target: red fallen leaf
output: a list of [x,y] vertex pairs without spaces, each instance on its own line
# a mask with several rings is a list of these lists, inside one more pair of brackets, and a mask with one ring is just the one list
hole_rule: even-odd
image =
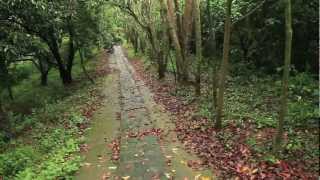
[[190,160],[188,161],[187,162],[187,166],[191,168],[196,170],[200,168],[202,163],[201,161],[197,160],[198,161],[194,160]]
[[288,173],[283,172],[279,173],[279,176],[283,177],[285,180],[290,178],[292,176]]
[[112,151],[112,153],[111,160],[116,161],[118,161],[120,158],[120,141],[118,137],[117,139],[113,139],[115,140],[111,141],[110,145],[109,143],[108,146]]
[[279,164],[283,171],[288,171],[289,169],[288,164],[284,161],[280,161]]

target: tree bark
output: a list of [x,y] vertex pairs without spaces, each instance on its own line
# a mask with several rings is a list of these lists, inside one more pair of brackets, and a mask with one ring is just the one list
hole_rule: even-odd
[[[167,0],[167,20],[168,22],[170,35],[173,42],[173,44],[175,48],[176,61],[177,71],[178,80],[181,79],[182,74],[183,70],[183,54],[182,50],[177,33],[177,27],[175,21],[176,23],[176,16],[174,10],[174,6],[172,0]],[[165,4],[163,0],[159,0],[162,4],[162,6],[165,6]]]
[[14,100],[13,91],[10,83],[7,84],[7,89],[9,96],[11,100]]
[[84,73],[88,80],[93,84],[95,83],[93,79],[91,78],[85,67],[84,60],[84,56],[82,51],[80,47],[79,49],[79,53],[81,62],[81,66]]
[[202,44],[201,25],[201,19],[200,4],[200,0],[194,0],[194,6],[195,24],[196,43],[196,53],[197,65],[196,84],[195,90],[196,96],[200,96],[201,94],[201,73],[202,55]]
[[219,79],[218,86],[217,109],[217,114],[216,119],[215,126],[217,129],[221,129],[222,125],[223,112],[224,100],[224,94],[226,81],[226,77],[228,72],[229,55],[230,47],[231,25],[231,14],[232,0],[226,0],[226,11],[225,26],[224,37],[223,54],[223,58],[220,69],[220,74]]
[[281,102],[279,116],[278,123],[277,132],[275,136],[273,148],[274,153],[277,153],[281,148],[284,130],[284,121],[288,111],[287,105],[288,93],[288,83],[290,71],[291,56],[292,50],[292,38],[293,34],[292,25],[292,17],[291,0],[285,0],[285,9],[286,33],[285,52],[284,67],[282,85],[282,89]]
[[[173,12],[176,18],[175,17],[175,22],[173,23],[176,23],[177,27],[176,32],[178,36],[178,39],[182,39],[181,34],[182,36],[182,28],[183,30],[182,23],[182,18],[181,14],[182,14],[180,10],[180,5],[179,0],[174,0],[174,6],[172,3],[172,7],[174,7]],[[182,44],[179,45],[182,46]]]
[[0,79],[4,85],[4,88],[7,89],[8,94],[10,99],[12,100],[14,99],[13,94],[13,92],[11,86],[11,80],[8,68],[9,64],[5,61],[5,55],[3,58],[2,56],[0,57],[4,59],[0,59]]
[[0,98],[0,130],[6,131],[10,128],[7,126],[9,126],[7,114],[3,107],[3,104]]
[[188,56],[190,47],[189,48],[190,39],[192,34],[193,26],[193,13],[195,13],[195,6],[197,6],[195,0],[186,0],[185,5],[183,17],[183,26],[181,34],[182,38],[181,40],[183,43],[182,42],[183,49],[185,53],[185,56]]
[[39,63],[37,67],[38,67],[39,71],[40,71],[41,77],[40,85],[43,86],[47,86],[48,84],[48,75],[50,67],[49,68],[48,61],[50,60],[48,60],[45,62],[42,61],[44,60],[39,58],[44,58],[42,57],[37,57],[40,59],[38,59]]
[[74,60],[75,52],[76,52],[74,42],[74,37],[75,31],[74,33],[74,28],[71,21],[72,21],[72,17],[70,16],[68,21],[68,25],[69,41],[69,51],[67,64],[66,71],[67,69],[66,74],[68,81],[72,82],[72,69]]
[[56,38],[51,37],[51,42],[49,44],[50,51],[51,51],[54,57],[57,62],[59,72],[61,80],[64,85],[70,84],[72,81],[72,79],[71,78],[67,76],[67,72],[63,63],[62,60],[59,50],[59,48],[56,40],[54,39]]
[[41,86],[47,86],[48,84],[48,71],[44,71],[46,72],[41,72]]

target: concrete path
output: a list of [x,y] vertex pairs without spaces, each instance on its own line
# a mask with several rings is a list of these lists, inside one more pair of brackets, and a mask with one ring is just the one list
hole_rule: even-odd
[[[199,161],[198,158],[186,152],[177,139],[174,129],[173,117],[168,114],[163,107],[155,103],[152,97],[152,94],[142,80],[134,79],[135,71],[131,64],[125,56],[121,47],[117,45],[109,59],[110,66],[113,70],[111,74],[107,77],[104,83],[105,89],[104,93],[106,97],[102,108],[96,114],[93,118],[91,127],[86,134],[88,150],[84,155],[85,161],[81,170],[77,174],[76,179],[85,180],[104,179],[155,180],[160,179],[205,180],[209,180],[213,179],[211,171],[203,169],[201,170],[194,170],[188,166],[188,161]],[[118,161],[112,161],[112,151],[108,145],[115,139],[119,140],[120,155]],[[120,114],[120,120],[116,117]]]

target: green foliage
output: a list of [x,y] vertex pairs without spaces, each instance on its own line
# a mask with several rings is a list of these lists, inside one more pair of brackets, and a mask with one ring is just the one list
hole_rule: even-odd
[[40,139],[38,143],[39,150],[43,153],[48,153],[54,149],[55,148],[63,146],[66,144],[66,141],[72,138],[72,134],[64,129],[60,128],[56,129],[51,130],[51,132],[44,134],[38,134],[39,137],[38,138]]
[[[84,118],[80,115],[74,112],[73,112],[67,117],[71,124],[71,128],[67,129],[64,127],[60,127],[56,125],[52,128],[47,127],[40,123],[35,124],[33,128],[32,138],[33,146],[21,146],[21,148],[17,148],[12,151],[10,147],[7,153],[0,154],[0,159],[0,175],[7,177],[11,177],[16,176],[16,179],[38,179],[42,180],[47,179],[54,179],[58,177],[67,177],[77,170],[80,166],[81,157],[73,153],[80,151],[78,146],[80,142],[77,137],[77,124],[83,122]],[[44,121],[40,119],[41,115],[40,113],[39,116],[34,116],[34,121]],[[53,111],[52,112],[58,120],[60,115]],[[13,141],[9,143],[16,143]]]
[[289,86],[290,94],[290,100],[288,105],[289,113],[288,121],[291,126],[310,126],[317,127],[318,125],[320,116],[318,107],[319,101],[319,92],[317,84],[317,81],[313,78],[311,74],[307,73],[299,73],[295,72],[295,75],[290,78]]
[[71,154],[78,151],[78,142],[71,138],[65,142],[62,146],[56,147],[56,149],[46,156],[47,158],[43,160],[39,166],[33,166],[29,167],[22,171],[17,174],[15,179],[20,180],[31,180],[35,179],[40,180],[47,180],[59,178],[66,178],[71,177],[72,173],[79,169],[80,165],[81,159],[79,155]]
[[[245,121],[254,122],[257,126],[257,128],[276,127],[278,108],[278,101],[280,97],[279,93],[281,88],[281,83],[274,80],[276,77],[266,77],[262,78],[254,75],[246,76],[242,72],[240,76],[234,75],[236,76],[229,80],[230,89],[227,89],[225,107],[226,115],[228,119],[235,119],[237,123],[241,124]],[[317,104],[319,95],[316,81],[310,74],[302,73],[297,73],[290,78],[290,86],[289,113],[286,124],[287,127],[308,126],[318,127],[319,112]],[[212,117],[214,115],[212,109],[212,98],[203,98],[200,107],[200,113],[208,117]],[[255,74],[252,71],[251,74]]]
[[36,120],[35,118],[31,116],[27,116],[20,114],[14,114],[13,112],[9,112],[8,115],[9,128],[10,126],[11,128],[11,132],[14,133],[20,132],[26,128],[32,126],[35,122],[36,124]]
[[268,154],[267,155],[263,157],[263,160],[272,164],[275,164],[279,161],[274,155]]
[[33,148],[29,146],[23,146],[25,147],[20,147],[13,150],[14,151],[9,151],[0,155],[0,175],[4,176],[5,177],[11,177],[15,174],[29,166],[39,158],[39,153],[35,152]]
[[[81,157],[75,153],[79,151],[78,146],[80,142],[77,133],[78,132],[77,125],[84,122],[85,118],[77,112],[75,112],[73,108],[70,108],[70,104],[74,101],[68,102],[61,101],[60,103],[46,106],[50,108],[50,112],[51,118],[56,119],[56,122],[50,122],[51,126],[46,125],[41,123],[47,123],[51,120],[45,119],[47,117],[42,115],[49,109],[42,111],[40,110],[36,113],[30,116],[33,122],[37,122],[33,127],[32,134],[27,137],[32,139],[32,146],[21,146],[21,149],[19,148],[11,150],[11,147],[7,151],[10,153],[3,153],[0,157],[0,167],[3,167],[0,174],[6,177],[11,177],[16,176],[16,179],[37,179],[41,180],[48,179],[54,179],[60,177],[66,178],[71,176],[80,166]],[[67,130],[64,126],[62,122],[69,122],[70,126]],[[21,122],[12,126],[16,128],[21,127]],[[60,109],[61,105],[64,110]],[[12,140],[10,143],[15,144]]]
[[14,70],[13,79],[15,83],[15,84],[21,82],[21,81],[29,78],[35,71],[35,70],[32,64],[30,63],[23,63],[15,65]]
[[[79,146],[80,141],[78,125],[86,122],[86,118],[82,116],[79,109],[87,102],[93,100],[89,91],[93,86],[88,82],[84,80],[84,76],[77,60],[74,67],[74,75],[80,81],[71,87],[65,87],[60,83],[58,71],[54,70],[50,73],[50,82],[47,88],[38,85],[38,75],[33,72],[28,78],[19,80],[19,83],[13,87],[16,93],[14,101],[8,101],[3,108],[12,110],[8,114],[8,118],[10,137],[4,132],[0,131],[0,143],[1,147],[0,160],[0,175],[7,179],[37,179],[41,180],[50,179],[70,179],[72,175],[80,166],[81,159],[79,153]],[[91,61],[88,65],[89,72],[93,70],[96,66],[95,61]],[[91,51],[96,54],[97,50]],[[23,64],[19,67],[24,68]]]

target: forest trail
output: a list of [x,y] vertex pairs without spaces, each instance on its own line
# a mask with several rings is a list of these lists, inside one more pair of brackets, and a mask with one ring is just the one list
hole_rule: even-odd
[[[88,151],[84,153],[85,159],[84,165],[76,177],[76,179],[117,179],[116,177],[123,179],[143,180],[156,179],[213,179],[210,171],[206,170],[194,170],[188,167],[188,162],[194,162],[199,160],[196,157],[189,154],[183,150],[183,146],[177,139],[174,130],[174,125],[170,116],[162,107],[154,102],[150,91],[143,81],[136,78],[134,69],[125,56],[121,47],[116,46],[109,60],[110,66],[113,70],[111,74],[106,78],[104,95],[106,96],[103,107],[98,111],[93,119],[93,123],[87,135],[87,141]],[[120,121],[116,119],[120,113]],[[112,149],[108,144],[113,144]],[[117,150],[121,150],[119,155]],[[117,149],[115,152],[111,150]]]

